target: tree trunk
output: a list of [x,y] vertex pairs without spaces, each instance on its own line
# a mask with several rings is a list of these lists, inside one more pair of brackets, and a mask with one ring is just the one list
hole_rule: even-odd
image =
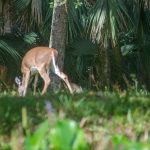
[[114,58],[115,60],[114,59],[115,63],[114,61],[115,65],[114,67],[116,68],[114,74],[114,75],[116,79],[114,80],[117,85],[118,83],[121,87],[121,83],[123,82],[123,77],[122,74],[123,74],[122,70],[123,72],[122,67],[122,57],[121,50],[119,46],[120,45],[115,45],[117,46],[113,47]]
[[109,47],[109,39],[105,39],[104,43],[105,44],[101,46],[100,49],[100,78],[99,82],[100,84],[100,88],[104,89],[105,87],[109,87],[110,85],[110,62],[108,53]]
[[[54,0],[53,16],[52,19],[51,32],[49,46],[50,48],[54,48],[58,50],[58,54],[57,63],[61,71],[63,68],[64,63],[65,47],[66,29],[67,14],[66,13],[66,4],[64,0]],[[61,83],[59,78],[55,75],[51,74],[51,89],[54,90],[58,90],[56,89],[60,88],[60,83]]]
[[5,0],[3,4],[3,12],[4,24],[3,31],[4,35],[6,33],[11,33],[11,29],[12,25],[11,16],[10,11],[11,13],[10,9],[11,5],[10,7],[10,0]]

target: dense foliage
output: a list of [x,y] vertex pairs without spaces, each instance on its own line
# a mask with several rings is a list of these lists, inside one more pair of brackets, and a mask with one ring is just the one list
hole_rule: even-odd
[[[43,97],[39,96],[36,97],[28,96],[24,98],[9,95],[5,94],[1,95],[0,102],[0,149],[6,150],[10,149],[15,150],[20,149],[25,146],[29,150],[29,148],[34,149],[43,149],[48,146],[55,149],[55,146],[63,150],[63,147],[72,146],[81,147],[76,149],[80,150],[89,149],[85,145],[94,150],[116,149],[122,147],[127,150],[131,150],[133,148],[138,150],[142,150],[145,148],[150,149],[149,141],[150,121],[149,119],[150,115],[149,111],[150,103],[150,94],[143,90],[139,91],[131,90],[122,92],[117,91],[112,93],[105,91],[104,93],[100,92],[96,93],[91,91],[83,94],[77,94],[73,96],[66,93],[54,93]],[[70,148],[70,150],[74,147]]]
[[[113,87],[114,84],[126,89],[129,85],[134,83],[133,76],[139,82],[138,87],[146,86],[149,90],[150,80],[150,50],[149,52],[150,44],[150,40],[149,36],[150,28],[150,8],[149,10],[150,5],[148,0],[103,0],[69,0],[67,5],[68,23],[68,28],[66,40],[66,49],[65,66],[64,68],[73,82],[79,83],[86,88],[98,89],[107,86]],[[49,0],[41,1],[43,0],[27,0],[29,1],[20,0],[6,1],[2,0],[0,3],[0,51],[1,55],[0,60],[0,64],[5,65],[9,68],[9,78],[13,78],[18,73],[20,61],[20,54],[21,56],[30,48],[39,45],[48,45],[50,33],[53,5],[53,1]],[[17,69],[12,73],[11,67]]]

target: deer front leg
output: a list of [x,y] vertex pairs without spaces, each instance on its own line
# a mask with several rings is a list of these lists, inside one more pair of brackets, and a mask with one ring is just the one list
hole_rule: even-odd
[[40,72],[39,73],[42,78],[44,81],[44,86],[42,91],[42,95],[46,92],[48,87],[50,83],[50,79],[48,73],[47,75],[46,70],[42,69],[38,71]]

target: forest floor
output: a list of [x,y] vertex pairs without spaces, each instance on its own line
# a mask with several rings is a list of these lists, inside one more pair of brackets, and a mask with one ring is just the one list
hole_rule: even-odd
[[[103,92],[93,92],[91,91],[80,94],[71,95],[67,93],[63,92],[57,93],[53,93],[43,96],[33,96],[19,97],[14,94],[6,93],[2,93],[0,96],[0,150],[20,150],[24,147],[27,137],[32,136],[36,131],[39,126],[49,118],[52,123],[52,120],[61,120],[74,121],[77,125],[83,131],[85,140],[87,147],[85,148],[76,148],[71,150],[81,150],[85,149],[96,150],[109,150],[107,149],[116,150],[146,150],[150,149],[150,93],[142,90],[138,91],[139,92],[132,90],[128,91],[119,91],[111,92],[107,91]],[[69,136],[69,131],[64,131],[64,128],[62,133],[65,132],[65,137]],[[44,131],[42,130],[38,136],[42,141],[42,134]],[[35,150],[45,150],[38,147],[34,147]],[[34,145],[36,140],[34,139],[32,145]],[[51,149],[55,149],[53,146]],[[25,148],[25,150],[30,150],[26,148]],[[58,145],[58,138],[57,143]]]

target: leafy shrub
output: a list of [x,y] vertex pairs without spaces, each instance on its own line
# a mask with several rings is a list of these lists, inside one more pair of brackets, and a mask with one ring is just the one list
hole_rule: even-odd
[[54,150],[87,150],[87,147],[84,137],[83,129],[82,131],[78,126],[76,122],[68,120],[57,120],[54,126],[52,128],[48,120],[47,120],[42,123],[32,136],[27,136],[25,140],[25,150],[43,150],[47,149]]
[[112,137],[112,141],[114,145],[114,149],[117,150],[121,150],[119,149],[126,150],[148,150],[150,148],[150,144],[142,142],[132,141],[127,138],[127,137],[120,135],[116,135]]

